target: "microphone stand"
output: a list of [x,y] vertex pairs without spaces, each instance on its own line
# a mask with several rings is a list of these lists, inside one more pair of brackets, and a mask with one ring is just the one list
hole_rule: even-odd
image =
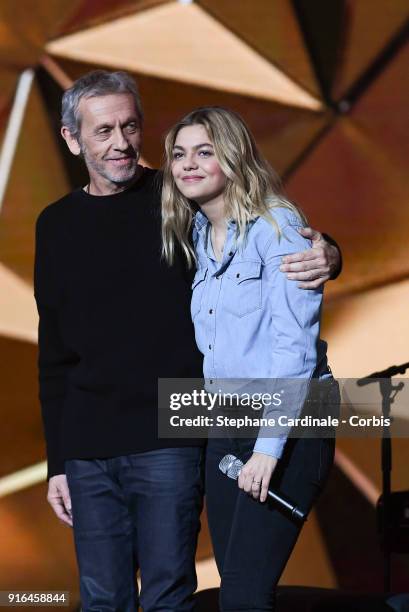
[[[382,485],[382,506],[381,537],[383,544],[384,576],[384,592],[390,592],[391,586],[391,552],[387,537],[390,526],[391,471],[392,471],[392,445],[389,426],[384,424],[383,427],[381,453]],[[382,399],[382,413],[384,420],[389,419],[391,411],[391,406],[397,393],[404,387],[404,383],[400,382],[396,386],[392,385],[391,377],[400,374],[404,374],[409,367],[409,362],[398,366],[392,366],[382,371],[373,373],[357,381],[358,386],[363,386],[375,382],[379,382]]]

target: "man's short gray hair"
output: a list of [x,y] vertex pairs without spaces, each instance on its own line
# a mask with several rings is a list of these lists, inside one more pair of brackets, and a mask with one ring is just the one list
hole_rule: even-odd
[[131,94],[134,99],[136,108],[141,124],[143,121],[143,112],[139,92],[135,81],[132,76],[123,71],[110,72],[103,70],[96,70],[86,74],[74,82],[72,86],[65,91],[62,100],[62,105],[61,122],[63,126],[67,127],[73,137],[78,139],[81,127],[81,118],[78,107],[81,99],[114,94]]

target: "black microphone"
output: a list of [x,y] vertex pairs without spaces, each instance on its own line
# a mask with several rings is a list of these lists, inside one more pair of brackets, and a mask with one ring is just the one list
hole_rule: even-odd
[[[219,469],[226,475],[233,480],[237,480],[241,470],[244,465],[242,461],[233,455],[229,454],[222,458],[219,464]],[[268,496],[274,500],[281,508],[286,510],[292,517],[298,521],[302,522],[306,521],[306,513],[302,511],[287,500],[271,490],[268,490]]]

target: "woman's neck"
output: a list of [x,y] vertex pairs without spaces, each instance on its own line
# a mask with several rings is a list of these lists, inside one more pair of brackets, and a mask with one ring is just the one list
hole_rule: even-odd
[[211,239],[214,255],[218,261],[222,261],[223,257],[223,252],[227,234],[227,220],[225,214],[224,201],[214,201],[201,205],[201,210],[207,217],[211,225],[210,239]]
[[212,226],[213,230],[217,233],[223,232],[226,227],[226,221],[224,201],[221,197],[216,199],[200,205],[201,210],[206,216]]

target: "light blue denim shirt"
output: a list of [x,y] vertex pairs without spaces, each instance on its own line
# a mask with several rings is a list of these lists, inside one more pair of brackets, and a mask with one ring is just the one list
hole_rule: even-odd
[[[300,218],[288,208],[276,207],[271,212],[281,231],[280,237],[271,223],[260,216],[250,224],[245,242],[238,247],[236,243],[236,227],[234,221],[229,221],[222,261],[216,261],[210,238],[210,224],[206,216],[200,211],[196,214],[193,237],[197,261],[197,271],[194,277],[191,310],[197,344],[204,357],[204,376],[210,384],[216,379],[243,378],[281,379],[285,378],[310,379],[330,376],[326,356],[326,343],[319,338],[322,289],[306,290],[298,287],[297,282],[289,280],[279,269],[283,256],[304,250],[312,244],[297,232],[302,225]],[[259,435],[253,450],[280,458],[287,436],[264,438]]]

